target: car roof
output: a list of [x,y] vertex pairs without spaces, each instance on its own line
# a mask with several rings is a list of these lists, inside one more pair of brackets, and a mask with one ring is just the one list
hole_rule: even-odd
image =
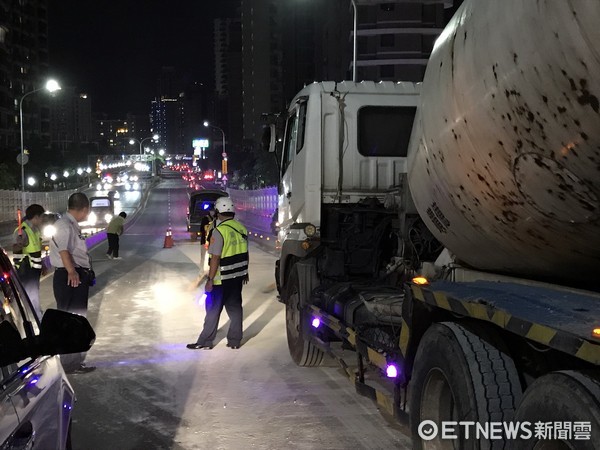
[[210,189],[202,189],[204,190],[199,190],[191,192],[190,195],[190,199],[191,197],[207,195],[213,195],[228,196],[230,195],[226,192],[222,190]]
[[90,207],[111,207],[113,203],[111,198],[107,196],[104,196],[100,197],[91,197],[90,200]]

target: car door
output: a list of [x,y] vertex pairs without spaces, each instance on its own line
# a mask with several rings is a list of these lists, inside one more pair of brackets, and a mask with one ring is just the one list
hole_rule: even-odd
[[306,114],[308,98],[300,98],[290,110],[286,124],[284,144],[281,167],[281,180],[279,188],[279,220],[283,228],[287,228],[296,221],[301,220],[301,214],[304,207],[305,189],[306,152],[302,152],[305,141]]
[[[8,418],[0,423],[4,448],[26,449],[31,448],[44,448],[61,449],[65,446],[74,398],[73,391],[66,378],[58,357],[43,356],[36,358],[28,358],[2,367],[2,402],[0,406],[9,413]],[[3,298],[0,308],[0,321],[8,321],[23,339],[39,333],[39,327],[31,305],[7,258],[0,253],[0,287]]]
[[0,374],[2,378],[2,387],[0,387],[0,449],[10,448],[11,443],[14,443],[15,439],[14,437],[19,429],[19,419],[13,406],[11,398],[3,387],[7,377],[7,371],[5,367],[1,367],[0,370]]

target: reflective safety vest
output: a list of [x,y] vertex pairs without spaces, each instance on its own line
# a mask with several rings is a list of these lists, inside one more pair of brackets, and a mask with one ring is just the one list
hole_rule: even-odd
[[216,227],[223,237],[223,248],[221,253],[219,274],[220,276],[220,281],[246,276],[248,273],[248,233],[246,228],[240,223],[233,219],[228,219],[222,222]]
[[18,255],[15,255],[15,264],[16,268],[19,268],[24,259],[28,257],[32,268],[37,269],[42,269],[42,259],[41,255],[42,247],[41,231],[34,231],[27,222],[23,222],[21,226],[22,230],[24,230],[27,236],[28,244],[22,250],[22,256],[20,259],[16,259]]

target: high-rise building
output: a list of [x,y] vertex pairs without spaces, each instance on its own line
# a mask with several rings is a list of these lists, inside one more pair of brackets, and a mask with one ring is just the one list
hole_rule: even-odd
[[160,137],[160,147],[165,149],[166,153],[182,153],[186,152],[186,146],[183,141],[184,139],[183,128],[183,102],[178,98],[161,98],[152,101],[151,108],[151,121],[152,133],[157,133]]
[[445,9],[453,6],[452,0],[425,0],[408,2],[400,1],[358,6],[357,45],[357,60],[356,65],[357,81],[363,80],[422,81],[427,63],[435,41],[445,26]]
[[[214,121],[222,127],[226,134],[228,154],[233,154],[241,148],[243,140],[242,83],[242,29],[240,17],[235,18],[217,19],[214,22],[215,72],[216,108]],[[232,158],[234,168],[236,159]]]
[[[221,19],[215,21],[215,74],[218,118],[227,117],[231,133],[235,129],[233,124],[241,122],[236,112],[242,110],[243,137],[247,146],[256,145],[260,140],[263,124],[261,118],[262,113],[280,112],[296,93],[304,86],[318,80],[353,80],[353,18],[357,18],[357,48],[356,81],[369,80],[420,81],[423,77],[426,64],[436,39],[462,0],[356,0],[356,12],[350,0],[312,0],[308,2],[265,0],[241,0],[240,19],[241,70],[237,69],[238,48],[235,40],[237,19]],[[243,101],[242,106],[226,103],[225,98]],[[240,82],[236,77],[237,73],[243,74]],[[239,94],[232,91],[241,87]]]
[[209,110],[209,95],[207,87],[202,83],[195,81],[185,87],[184,94],[179,100],[182,104],[181,111],[182,116],[181,120],[183,128],[183,138],[182,149],[179,151],[190,155],[193,151],[192,141],[195,139],[209,136],[209,131],[203,126],[203,122],[210,117]]
[[254,144],[260,142],[263,125],[261,118],[262,113],[282,110],[284,103],[282,84],[281,44],[279,7],[282,2],[275,0],[242,0],[241,5],[242,37],[242,67],[243,133],[245,142]]
[[90,99],[86,93],[82,93],[75,88],[71,87],[62,87],[60,94],[53,97],[50,103],[51,123],[51,141],[60,148],[64,148],[69,145],[89,142],[94,141],[94,136],[92,123],[91,103]]
[[[0,155],[12,161],[20,150],[19,104],[24,95],[35,90],[43,87],[48,75],[48,37],[47,0],[36,0],[22,1],[0,0]],[[50,119],[47,96],[41,93],[26,96],[23,101],[23,127],[25,147],[37,151],[42,151],[48,148],[50,135]]]
[[165,66],[161,68],[161,71],[157,80],[157,98],[161,99],[162,98],[174,99],[178,97],[178,96],[181,91],[179,85],[175,68],[171,66]]
[[94,114],[94,128],[93,133],[94,137],[93,141],[97,143],[96,148],[98,154],[137,154],[139,151],[139,143],[130,144],[131,137],[140,140],[146,137],[151,136],[149,116],[128,114],[125,119],[119,119],[109,118],[105,113],[100,114]]

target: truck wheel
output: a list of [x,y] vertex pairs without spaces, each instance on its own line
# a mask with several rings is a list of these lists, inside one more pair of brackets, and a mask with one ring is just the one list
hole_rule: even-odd
[[[504,448],[501,440],[492,440],[474,439],[473,434],[474,429],[470,428],[470,437],[466,440],[463,428],[455,427],[453,434],[457,435],[458,439],[441,439],[442,421],[500,422],[513,420],[516,405],[521,395],[520,381],[513,359],[485,340],[455,323],[440,323],[432,325],[425,333],[418,347],[410,384],[409,410],[413,444],[414,449],[489,449]],[[430,441],[422,438],[437,427],[437,433]]]
[[290,354],[293,360],[297,365],[302,366],[312,367],[320,365],[323,359],[324,353],[312,343],[304,338],[304,327],[305,317],[301,310],[301,304],[299,294],[299,282],[296,268],[292,267],[287,283],[286,294],[286,326],[288,346]]
[[190,237],[192,242],[193,242],[197,241],[197,237],[198,237],[197,233],[193,232],[191,234],[190,232]]
[[[532,425],[532,438],[518,441],[514,447],[519,450],[532,449],[575,449],[579,450],[596,449],[600,439],[600,382],[582,373],[574,371],[562,371],[548,374],[535,380],[524,393],[523,398],[516,411],[515,422],[529,421]],[[575,440],[574,429],[569,433],[563,430],[562,439],[554,440],[543,440],[541,436],[536,436],[535,427],[536,422],[549,423],[554,427],[556,423],[565,424],[572,427],[577,422],[586,422],[586,429],[578,429],[578,438],[585,434],[589,436],[589,440]],[[550,432],[555,432],[555,428],[550,428]]]

